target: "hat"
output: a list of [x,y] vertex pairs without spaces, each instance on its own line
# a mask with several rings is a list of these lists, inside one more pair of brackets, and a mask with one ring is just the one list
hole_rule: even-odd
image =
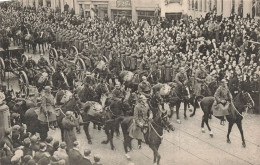
[[72,111],[67,111],[66,114],[66,116],[70,116],[74,114],[73,113]]
[[38,137],[34,135],[30,138],[32,143],[36,143],[38,141]]
[[60,147],[60,148],[65,149],[66,147],[66,143],[65,142],[61,142]]
[[139,99],[140,97],[140,100],[147,100],[146,96],[142,95],[140,95]]
[[89,156],[91,153],[92,152],[88,149],[87,148],[84,152],[84,156]]
[[120,87],[120,82],[116,82],[115,87]]
[[97,155],[94,156],[94,161],[97,162],[101,161],[100,160],[100,157]]
[[51,143],[53,141],[53,137],[50,136],[46,138],[46,142],[49,143]]
[[46,149],[46,144],[44,143],[40,143],[40,149],[41,151],[45,151]]
[[31,140],[29,138],[25,138],[23,142],[24,142],[24,145],[27,145],[31,143]]
[[49,86],[47,86],[43,89],[46,90],[50,90],[53,89]]
[[219,82],[224,83],[228,83],[226,79],[223,79]]
[[74,141],[73,144],[74,147],[76,147],[80,144],[79,143],[78,141]]

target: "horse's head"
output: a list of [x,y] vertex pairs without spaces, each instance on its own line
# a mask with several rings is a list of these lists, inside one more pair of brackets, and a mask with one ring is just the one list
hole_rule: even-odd
[[167,111],[166,113],[162,113],[155,116],[153,120],[155,123],[169,132],[170,130],[172,131],[176,130],[175,129],[171,123],[170,124],[169,118],[167,114]]
[[241,92],[241,97],[243,98],[240,98],[244,101],[244,105],[249,108],[251,108],[255,106],[255,104],[251,96],[248,92]]

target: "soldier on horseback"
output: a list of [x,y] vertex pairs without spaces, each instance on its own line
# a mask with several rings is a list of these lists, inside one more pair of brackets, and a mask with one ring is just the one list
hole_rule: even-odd
[[138,92],[143,95],[147,97],[148,99],[150,97],[151,89],[151,84],[147,81],[147,77],[145,76],[143,76],[142,79],[143,80],[138,86]]
[[152,120],[153,116],[152,112],[151,112],[147,101],[148,99],[143,95],[142,94],[139,98],[139,102],[136,105],[134,109],[134,120],[132,125],[130,129],[129,135],[130,137],[138,140],[138,144],[139,150],[141,147],[141,143],[142,141],[145,142],[145,137],[144,133],[147,133],[147,130],[143,129],[149,125],[147,121]]
[[224,118],[225,116],[230,114],[229,111],[231,110],[231,106],[232,96],[228,88],[227,83],[228,83],[227,80],[223,79],[222,81],[221,79],[221,84],[216,91],[214,95],[215,100],[212,107],[214,117],[215,116],[219,116],[221,119],[221,123],[219,124],[224,125],[225,118],[224,120]]
[[200,96],[204,95],[203,94],[203,86],[206,80],[207,74],[206,69],[205,71],[205,66],[202,64],[200,64],[200,66],[198,70],[196,71],[195,75],[195,79],[194,92],[197,97]]
[[122,99],[125,98],[126,92],[122,87],[121,88],[120,82],[116,82],[115,87],[115,88],[112,92],[112,94],[114,98],[118,98]]

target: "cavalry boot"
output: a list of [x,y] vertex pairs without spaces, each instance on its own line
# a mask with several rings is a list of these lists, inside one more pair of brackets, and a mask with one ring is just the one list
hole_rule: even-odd
[[138,149],[141,149],[141,144],[142,140],[138,140]]

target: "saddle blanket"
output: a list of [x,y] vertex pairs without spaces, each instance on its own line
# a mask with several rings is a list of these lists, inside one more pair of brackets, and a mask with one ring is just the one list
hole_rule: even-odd
[[212,111],[214,116],[224,116],[229,115],[229,112],[231,108],[231,104],[228,102],[224,105],[220,103],[218,104],[215,100],[212,106]]

